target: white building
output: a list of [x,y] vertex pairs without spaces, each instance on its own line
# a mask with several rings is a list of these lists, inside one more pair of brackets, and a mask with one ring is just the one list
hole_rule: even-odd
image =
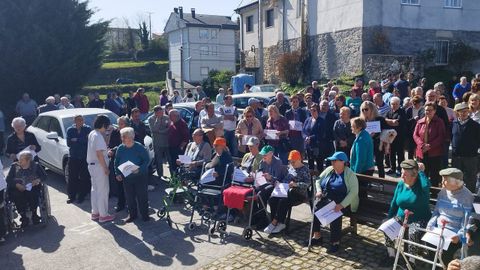
[[105,38],[106,44],[110,49],[123,50],[128,51],[131,47],[135,47],[140,43],[140,39],[139,34],[140,29],[130,28],[108,28],[107,33],[106,31]]
[[209,70],[224,70],[235,71],[236,57],[238,50],[238,45],[236,41],[236,32],[239,28],[238,23],[233,22],[230,17],[214,15],[195,14],[195,9],[192,8],[191,13],[183,13],[183,8],[179,7],[174,9],[169,18],[165,27],[164,32],[168,35],[169,45],[169,56],[170,70],[174,76],[178,81],[182,79],[188,82],[199,82],[208,77]]
[[[257,69],[262,70],[264,80],[275,81],[275,61],[282,53],[299,49],[303,35],[308,56],[310,77],[314,79],[337,77],[342,74],[353,74],[363,70],[368,75],[374,77],[388,69],[395,72],[397,68],[413,71],[418,68],[418,56],[430,50],[435,53],[430,65],[445,65],[450,63],[450,52],[455,45],[461,42],[478,49],[480,45],[480,7],[478,0],[259,0],[236,9],[241,19],[241,42],[240,49],[245,60],[245,68],[253,71]],[[470,69],[474,71],[478,65],[474,64]],[[259,12],[259,2],[263,3]]]

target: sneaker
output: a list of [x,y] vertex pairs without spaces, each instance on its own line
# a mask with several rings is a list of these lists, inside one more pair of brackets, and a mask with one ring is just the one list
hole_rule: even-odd
[[91,216],[91,220],[94,220],[95,221],[99,219],[99,214],[93,214],[92,212]]
[[149,191],[153,191],[155,188],[156,187],[152,185],[148,185],[147,190]]
[[385,174],[390,175],[394,175],[395,173],[395,171],[391,169],[385,172],[387,173]]
[[286,225],[282,223],[278,223],[276,227],[272,230],[272,234],[280,233],[280,232],[286,228]]
[[74,199],[70,199],[70,198],[65,202],[68,204],[70,204],[74,202]]
[[272,233],[276,226],[271,223],[264,229],[264,231],[265,233],[270,234]]
[[[310,245],[313,246],[321,246],[323,243],[323,237],[317,238],[312,237],[311,240]],[[305,243],[305,246],[308,247],[309,243],[308,239]]]
[[99,218],[99,222],[102,223],[112,221],[116,218],[115,217],[114,215],[106,215],[108,216],[100,217]]
[[339,244],[331,244],[331,245],[328,251],[326,252],[331,253],[336,253],[339,249]]
[[125,207],[117,206],[113,208],[116,210],[114,211],[118,213],[119,212],[125,209]]
[[131,223],[137,218],[133,216],[129,216],[125,221],[125,223]]

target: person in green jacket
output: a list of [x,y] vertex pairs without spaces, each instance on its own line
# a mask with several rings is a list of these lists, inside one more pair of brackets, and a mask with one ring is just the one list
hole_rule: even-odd
[[[388,218],[394,218],[403,223],[405,216],[405,209],[414,212],[407,218],[410,225],[408,232],[405,236],[411,241],[419,243],[423,233],[414,228],[425,228],[428,222],[431,217],[431,213],[429,204],[430,200],[430,189],[431,185],[429,180],[423,171],[424,166],[411,159],[403,161],[400,165],[402,169],[401,179],[398,183],[393,196],[388,214]],[[395,254],[394,242],[387,237],[385,237],[386,240],[387,254],[385,259],[383,259],[380,266],[392,266]],[[416,246],[408,245],[408,252],[412,254],[418,254]]]
[[[327,158],[333,164],[322,172],[316,182],[316,193],[315,195],[317,202],[314,210],[317,211],[332,201],[336,202],[335,211],[342,211],[344,214],[350,212],[356,212],[359,204],[358,190],[359,192],[358,180],[354,172],[344,164],[348,161],[348,156],[343,152],[335,152],[332,156]],[[329,251],[330,253],[334,253],[338,251],[341,238],[342,221],[342,217],[340,217],[330,223],[330,228],[331,236],[330,240],[331,244]],[[313,237],[311,240],[312,245],[321,245],[323,240],[320,234],[320,223],[318,219],[314,217],[313,230]]]
[[356,173],[367,175],[373,175],[374,170],[375,166],[373,159],[374,155],[373,150],[373,141],[370,135],[366,130],[366,124],[365,120],[359,117],[351,119],[351,126],[352,132],[356,137],[354,141],[351,149],[350,168]]

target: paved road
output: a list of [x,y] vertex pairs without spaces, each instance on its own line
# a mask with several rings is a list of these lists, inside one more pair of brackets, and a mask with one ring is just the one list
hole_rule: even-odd
[[[90,202],[86,201],[80,205],[66,205],[66,187],[63,178],[48,171],[48,182],[51,201],[53,218],[46,228],[36,227],[29,227],[24,231],[7,237],[7,242],[0,247],[0,269],[10,270],[19,269],[132,269],[152,269],[160,267],[168,267],[174,269],[195,269],[207,264],[232,252],[238,248],[239,244],[235,242],[221,244],[219,238],[212,238],[209,243],[205,228],[199,227],[192,231],[187,230],[185,225],[188,221],[188,211],[178,206],[171,217],[175,223],[171,229],[164,220],[159,220],[155,214],[151,215],[152,221],[146,223],[139,221],[133,224],[125,224],[121,221],[128,215],[124,212],[120,213],[116,221],[102,225],[90,220]],[[150,203],[153,208],[158,208],[161,204],[164,183],[157,179],[159,185],[154,192],[149,192]],[[235,227],[232,232],[241,233],[241,229]],[[115,202],[114,198],[109,201],[112,208]],[[241,242],[239,237],[232,237],[233,240]]]

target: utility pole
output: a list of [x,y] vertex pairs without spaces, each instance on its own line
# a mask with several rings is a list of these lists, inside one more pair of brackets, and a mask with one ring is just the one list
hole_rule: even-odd
[[258,78],[257,82],[260,84],[264,83],[263,82],[264,72],[263,53],[263,10],[262,8],[263,2],[264,1],[260,0],[258,2],[258,16],[259,20],[258,25],[258,59],[259,63],[258,68],[259,66],[258,73]]
[[181,46],[179,50],[180,50],[180,81],[181,91],[183,95],[184,85],[183,71],[184,69],[183,50],[183,46]]
[[149,15],[149,30],[150,40],[152,40],[152,26],[151,19],[151,15],[155,13],[151,12],[147,12]]

